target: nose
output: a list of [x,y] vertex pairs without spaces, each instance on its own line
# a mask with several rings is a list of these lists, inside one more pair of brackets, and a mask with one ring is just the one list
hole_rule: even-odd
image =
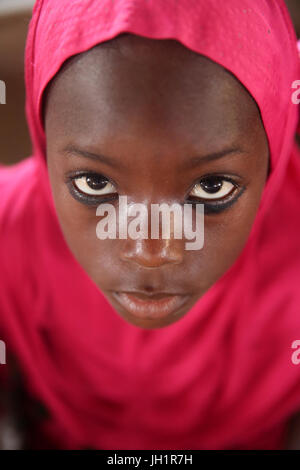
[[158,268],[165,265],[178,264],[182,263],[183,259],[183,250],[182,241],[177,239],[146,239],[132,240],[128,239],[124,241],[124,245],[121,254],[121,259],[124,261],[134,263],[142,267],[149,268]]

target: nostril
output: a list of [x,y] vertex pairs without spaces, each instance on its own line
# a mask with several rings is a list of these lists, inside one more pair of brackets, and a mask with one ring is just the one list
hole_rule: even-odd
[[143,254],[128,253],[123,256],[124,260],[132,262],[140,265],[144,267],[153,268],[161,267],[162,266],[168,264],[174,264],[180,262],[174,257],[157,255],[153,256],[154,255],[148,255],[150,256]]
[[183,258],[183,253],[182,248],[179,243],[174,243],[169,240],[143,240],[131,241],[127,240],[120,257],[125,261],[134,263],[147,268],[157,268],[169,264],[178,264],[182,262]]

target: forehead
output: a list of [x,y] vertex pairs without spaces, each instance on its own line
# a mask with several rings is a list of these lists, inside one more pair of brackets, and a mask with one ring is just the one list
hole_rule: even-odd
[[252,123],[258,120],[259,112],[255,102],[239,81],[221,66],[189,49],[175,40],[156,40],[129,34],[125,34],[91,49],[68,60],[53,80],[48,90],[46,106],[46,126],[63,129],[65,135],[77,134],[78,136],[89,133],[90,138],[106,136],[112,131],[129,134],[137,132],[152,132],[156,135],[163,131],[164,135],[181,140],[210,142],[217,134],[220,139],[225,138],[242,136]]

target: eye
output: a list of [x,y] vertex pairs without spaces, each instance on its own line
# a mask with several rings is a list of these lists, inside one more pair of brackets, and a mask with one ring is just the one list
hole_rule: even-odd
[[190,193],[190,196],[198,198],[204,200],[218,200],[223,199],[233,193],[236,188],[236,184],[223,177],[219,176],[209,176],[199,181],[194,187]]
[[73,178],[73,183],[76,188],[82,193],[92,196],[99,196],[111,194],[116,193],[116,188],[107,178],[102,175],[98,174],[88,174],[77,177]]

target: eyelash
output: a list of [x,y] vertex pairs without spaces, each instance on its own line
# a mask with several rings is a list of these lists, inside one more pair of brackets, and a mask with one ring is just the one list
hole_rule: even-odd
[[[196,197],[189,197],[186,201],[195,207],[197,203],[204,203],[204,214],[217,214],[232,206],[243,193],[246,188],[240,185],[229,176],[217,174],[208,174],[197,180],[190,189],[190,193],[195,186],[201,182],[210,178],[220,179],[218,181],[226,181],[231,183],[235,188],[226,196],[214,202],[208,202]],[[108,182],[116,186],[115,183],[103,175],[95,172],[87,171],[79,171],[66,176],[66,183],[71,194],[74,198],[83,204],[93,207],[97,206],[101,203],[110,202],[118,200],[118,193],[111,193],[106,196],[99,196],[88,195],[79,190],[75,185],[75,181],[83,177],[101,177]]]

